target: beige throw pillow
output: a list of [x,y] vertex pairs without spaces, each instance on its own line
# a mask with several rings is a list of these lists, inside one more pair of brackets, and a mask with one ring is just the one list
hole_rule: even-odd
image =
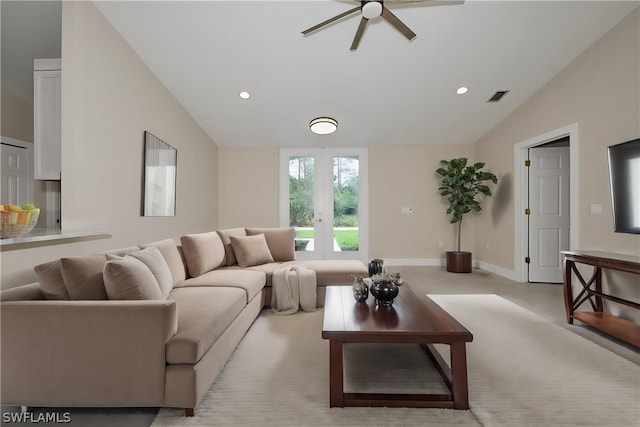
[[274,261],[291,261],[295,259],[294,228],[290,227],[288,228],[246,228],[247,236],[262,234],[264,234],[268,246]]
[[181,237],[182,248],[188,272],[190,277],[197,277],[222,265],[225,258],[224,246],[219,235],[215,231],[204,233],[186,235]]
[[106,262],[103,273],[106,292],[110,300],[160,300],[164,299],[160,287],[151,270],[141,261],[131,256],[127,256],[123,258],[115,257]]
[[247,267],[269,263],[274,261],[266,241],[264,234],[258,234],[258,235],[242,237],[240,236],[230,236],[230,240],[237,258],[238,264],[241,267]]
[[162,295],[166,300],[166,298],[173,288],[173,279],[171,271],[166,261],[158,248],[152,246],[147,248],[130,253],[126,255],[135,258],[145,264],[153,274],[160,288]]
[[52,261],[35,266],[34,270],[38,279],[41,288],[47,300],[70,300],[70,296],[65,284],[62,272],[61,259]]
[[158,248],[167,263],[172,274],[174,286],[186,280],[186,274],[185,265],[176,243],[172,238],[150,243],[145,245],[141,245],[142,249],[149,247],[154,247]]
[[93,254],[82,256],[63,258],[61,260],[62,273],[66,287],[72,300],[106,300],[107,296],[105,288],[102,274],[106,260],[106,254]]
[[246,230],[243,228],[236,228],[234,229],[218,230],[217,233],[219,234],[224,245],[225,253],[225,257],[224,264],[228,266],[237,264],[237,258],[234,250],[230,240],[230,236],[246,236]]

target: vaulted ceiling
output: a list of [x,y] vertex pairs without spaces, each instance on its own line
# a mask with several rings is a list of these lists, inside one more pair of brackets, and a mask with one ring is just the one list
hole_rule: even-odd
[[[474,143],[533,94],[634,9],[638,1],[438,1],[385,5],[418,35],[412,42],[380,17],[370,20],[357,51],[349,50],[361,18],[358,12],[303,37],[301,31],[359,5],[359,1],[110,1],[95,2],[104,15],[216,143],[221,146],[247,146],[274,145],[290,147],[353,146],[376,144]],[[310,133],[307,123],[318,116],[331,116],[339,122],[338,132],[323,137]],[[486,102],[498,90],[510,91],[499,103]],[[460,85],[470,88],[464,96],[455,94]],[[240,99],[239,92],[248,91],[250,99]]]

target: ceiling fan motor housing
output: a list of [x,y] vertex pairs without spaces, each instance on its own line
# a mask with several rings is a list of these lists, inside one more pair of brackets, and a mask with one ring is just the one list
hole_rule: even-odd
[[383,7],[382,1],[370,0],[368,1],[362,1],[361,8],[362,14],[364,18],[368,19],[372,19],[377,17],[381,15]]

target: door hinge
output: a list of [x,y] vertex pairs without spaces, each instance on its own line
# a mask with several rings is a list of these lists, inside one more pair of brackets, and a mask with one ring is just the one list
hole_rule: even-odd
[[525,215],[530,215],[530,213],[531,213],[529,208],[526,208],[525,211]]
[[525,160],[525,167],[530,167],[531,165],[531,161],[529,160]]
[[530,264],[531,260],[530,257],[526,256],[528,257],[525,257],[525,262],[526,264]]

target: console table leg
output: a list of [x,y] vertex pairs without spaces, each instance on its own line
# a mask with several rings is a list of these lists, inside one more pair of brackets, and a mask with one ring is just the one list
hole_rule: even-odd
[[573,322],[573,300],[572,281],[572,277],[573,261],[568,260],[565,258],[563,263],[564,281],[564,299],[566,315],[567,323],[572,324]]

